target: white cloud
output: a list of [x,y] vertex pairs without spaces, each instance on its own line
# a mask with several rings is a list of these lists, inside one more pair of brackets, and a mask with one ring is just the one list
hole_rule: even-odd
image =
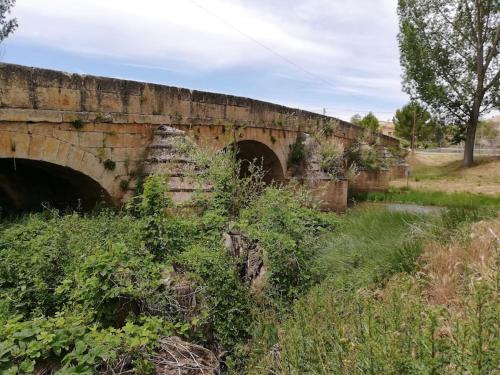
[[[18,0],[15,12],[21,26],[12,40],[23,41],[80,54],[87,54],[120,61],[124,63],[153,67],[157,69],[192,71],[199,72],[248,67],[261,70],[273,76],[289,77],[293,80],[307,82],[310,91],[322,91],[342,95],[356,95],[360,97],[380,97],[401,103],[406,97],[400,92],[400,72],[396,39],[397,27],[396,0],[196,0],[197,6],[190,0],[48,0]],[[279,58],[276,54],[283,56],[286,60]]]

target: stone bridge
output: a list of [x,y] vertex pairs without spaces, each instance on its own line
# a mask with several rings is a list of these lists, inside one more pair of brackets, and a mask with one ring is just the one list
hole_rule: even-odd
[[[270,180],[285,181],[292,176],[287,169],[287,161],[290,150],[300,134],[313,132],[327,121],[335,122],[333,136],[348,144],[358,137],[363,130],[355,125],[326,116],[251,99],[140,82],[80,75],[0,63],[0,205],[12,209],[32,209],[40,206],[40,202],[46,201],[57,207],[76,202],[86,210],[102,199],[118,204],[129,197],[131,188],[155,146],[155,137],[161,136],[161,125],[181,129],[197,143],[221,150],[236,142],[242,159],[262,158]],[[380,142],[386,146],[399,145],[398,140],[380,134]],[[182,180],[173,191],[189,194],[189,187],[182,187]],[[337,188],[337,200],[344,201]]]

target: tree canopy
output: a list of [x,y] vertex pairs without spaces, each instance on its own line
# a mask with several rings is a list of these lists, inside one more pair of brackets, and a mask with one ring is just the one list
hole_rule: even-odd
[[371,112],[370,112],[362,118],[359,124],[361,126],[370,130],[374,131],[378,131],[379,129],[379,121],[377,117]]
[[419,142],[428,142],[433,141],[436,137],[436,124],[431,115],[425,108],[416,101],[412,101],[396,111],[393,121],[395,125],[395,130],[396,136],[407,140],[411,142],[413,147]]
[[400,22],[399,42],[401,54],[401,63],[404,72],[403,81],[403,88],[413,98],[417,98],[427,104],[435,114],[457,129],[457,140],[465,140],[464,165],[469,167],[473,162],[473,154],[476,130],[480,117],[495,108],[500,108],[500,66],[499,57],[500,25],[500,2],[496,0],[399,0],[398,11]]
[[17,28],[18,24],[16,18],[8,18],[9,13],[10,15],[11,10],[15,3],[15,0],[0,0],[0,43],[5,39]]

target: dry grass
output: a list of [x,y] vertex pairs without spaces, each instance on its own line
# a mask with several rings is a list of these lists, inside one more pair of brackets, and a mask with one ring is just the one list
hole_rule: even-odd
[[[471,168],[466,169],[462,167],[461,155],[451,154],[435,154],[417,153],[407,159],[412,173],[409,183],[409,187],[413,189],[431,191],[460,192],[482,193],[486,194],[495,195],[500,194],[500,157],[476,157],[476,165]],[[401,187],[406,186],[406,179],[402,179],[391,182],[394,187]]]
[[460,306],[460,294],[466,293],[471,283],[481,279],[495,279],[498,271],[496,265],[500,243],[500,219],[490,221],[484,221],[473,225],[468,243],[457,240],[447,245],[436,243],[431,243],[426,246],[422,257],[425,264],[423,271],[429,281],[424,293],[429,303],[444,305],[451,308]]

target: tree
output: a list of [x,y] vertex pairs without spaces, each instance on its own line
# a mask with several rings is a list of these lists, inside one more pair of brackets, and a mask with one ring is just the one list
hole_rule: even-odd
[[356,114],[351,117],[351,123],[356,125],[360,125],[362,117],[358,114]]
[[359,124],[361,126],[370,130],[374,131],[378,131],[379,129],[379,121],[375,115],[371,112],[370,112],[362,118]]
[[403,88],[411,96],[419,99],[428,104],[432,111],[445,118],[448,124],[460,124],[457,128],[461,139],[465,141],[464,166],[468,167],[473,164],[474,145],[477,126],[480,116],[488,112],[493,108],[500,108],[499,84],[500,80],[499,46],[500,32],[500,2],[496,0],[399,0],[398,11],[400,22],[400,31],[398,36],[403,70]]
[[434,140],[436,137],[436,123],[432,118],[430,113],[416,101],[412,101],[399,109],[397,110],[393,121],[395,125],[395,130],[396,136],[410,141],[411,147],[413,150],[417,142],[420,141],[428,142]]
[[18,24],[16,19],[8,19],[7,17],[10,13],[12,8],[15,4],[15,0],[0,0],[0,43],[5,39],[17,28]]

